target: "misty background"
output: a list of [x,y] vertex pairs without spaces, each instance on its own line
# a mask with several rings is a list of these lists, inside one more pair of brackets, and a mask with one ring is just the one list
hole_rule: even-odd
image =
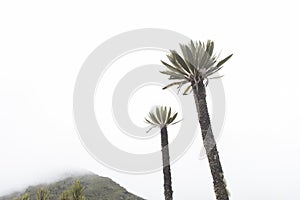
[[[299,125],[298,121],[300,117],[299,70],[298,48],[300,44],[299,17],[298,7],[296,1],[253,1],[249,2],[233,1],[186,1],[182,2],[168,1],[112,1],[53,1],[49,2],[33,1],[12,1],[0,3],[0,181],[0,196],[36,183],[52,181],[71,173],[82,173],[88,170],[111,178],[131,192],[147,199],[163,199],[162,175],[161,171],[152,174],[140,175],[123,174],[102,166],[91,157],[81,144],[73,121],[72,106],[74,84],[82,63],[93,50],[104,41],[117,34],[134,29],[151,27],[169,29],[183,34],[195,40],[213,39],[218,50],[222,50],[222,56],[235,53],[220,73],[226,75],[222,78],[226,96],[226,118],[221,138],[218,143],[219,152],[232,200],[269,199],[277,200],[292,199],[299,195],[298,187],[300,160],[298,154],[300,147]],[[183,157],[172,166],[174,199],[214,199],[213,186],[207,160],[199,160],[201,139],[199,134],[190,148]],[[141,91],[132,101],[129,107],[130,115],[136,124],[141,124],[140,118],[151,102],[139,103],[143,96]],[[164,54],[155,55],[146,57],[137,55],[132,60],[146,64],[157,58],[165,59]],[[175,107],[179,105],[173,97],[166,93],[167,97]],[[147,88],[158,97],[163,94],[151,88]],[[121,141],[115,137],[114,141],[117,145]],[[111,103],[108,96],[104,101]],[[134,147],[128,151],[138,150]],[[134,110],[140,111],[135,114]]]

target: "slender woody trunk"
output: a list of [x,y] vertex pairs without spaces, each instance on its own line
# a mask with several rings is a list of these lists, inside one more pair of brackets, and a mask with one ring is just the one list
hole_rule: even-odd
[[161,139],[162,155],[163,165],[164,183],[164,190],[165,200],[171,200],[173,199],[172,194],[173,193],[172,188],[171,176],[170,163],[169,151],[168,142],[168,136],[167,129],[168,128],[165,127],[161,128]]
[[209,163],[210,168],[213,179],[214,189],[216,196],[216,200],[229,200],[229,196],[227,191],[222,168],[216,145],[215,139],[211,128],[211,124],[207,106],[206,97],[206,92],[204,84],[202,79],[197,83],[192,82],[193,92],[198,114],[199,123],[200,123],[203,141],[204,146]]

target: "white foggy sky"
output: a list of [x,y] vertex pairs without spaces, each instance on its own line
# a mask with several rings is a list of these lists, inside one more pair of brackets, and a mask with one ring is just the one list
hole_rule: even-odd
[[[223,56],[234,52],[234,56],[226,65],[222,71],[226,97],[226,120],[221,139],[218,144],[225,175],[233,200],[267,200],[295,199],[299,194],[298,186],[300,161],[298,153],[300,140],[298,122],[300,117],[299,70],[299,15],[297,1],[253,1],[249,2],[235,1],[155,1],[53,1],[49,2],[33,1],[12,1],[0,3],[0,186],[0,195],[30,184],[52,180],[66,172],[90,170],[102,176],[107,176],[119,183],[131,192],[151,200],[163,199],[162,172],[145,175],[132,175],[117,173],[98,164],[85,150],[81,144],[76,132],[72,114],[72,97],[74,84],[83,61],[97,46],[114,35],[137,28],[163,28],[176,31],[196,40],[213,39]],[[207,160],[198,160],[200,149],[200,136],[182,159],[175,163],[172,168],[174,187],[174,199],[215,199]],[[136,105],[138,110],[143,105]]]

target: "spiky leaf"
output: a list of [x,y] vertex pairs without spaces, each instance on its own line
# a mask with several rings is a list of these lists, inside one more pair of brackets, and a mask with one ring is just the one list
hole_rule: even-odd
[[[182,56],[175,51],[171,50],[169,55],[167,56],[172,65],[162,61],[163,64],[167,67],[169,71],[164,71],[160,73],[168,75],[170,80],[185,80],[186,82],[181,81],[179,82],[175,82],[164,87],[165,89],[174,85],[179,85],[178,90],[185,84],[189,82],[193,82],[196,80],[200,80],[207,83],[210,76],[222,69],[224,63],[228,61],[232,56],[232,54],[228,56],[224,59],[218,62],[217,63],[218,56],[215,56],[214,51],[214,41],[208,40],[206,44],[199,41],[194,42],[192,41],[188,44],[179,44],[182,52]],[[190,89],[189,86],[183,94],[187,94]]]
[[152,126],[158,126],[160,127],[167,126],[173,122],[176,118],[178,113],[173,113],[172,115],[172,109],[165,106],[157,106],[150,112],[148,118],[145,118],[146,123],[150,124]]

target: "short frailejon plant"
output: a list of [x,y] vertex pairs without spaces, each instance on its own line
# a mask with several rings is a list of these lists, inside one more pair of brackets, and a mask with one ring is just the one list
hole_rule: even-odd
[[25,193],[22,197],[18,197],[13,199],[14,200],[30,200],[30,195],[27,193]]
[[189,45],[180,44],[181,51],[183,56],[179,55],[175,50],[171,50],[169,55],[167,56],[171,64],[161,61],[163,65],[167,67],[168,71],[162,71],[161,73],[168,75],[170,80],[176,80],[172,83],[163,88],[164,89],[177,85],[179,90],[184,85],[188,83],[189,84],[183,94],[188,94],[193,90],[196,107],[198,114],[199,123],[200,123],[204,147],[205,149],[213,179],[214,189],[217,200],[229,200],[229,194],[226,188],[226,184],[214,136],[212,131],[211,124],[206,101],[206,88],[209,79],[220,78],[218,77],[210,77],[221,69],[226,61],[231,58],[232,54],[228,56],[224,59],[218,62],[217,61],[218,57],[213,52],[215,43],[209,40],[205,43],[199,42],[195,42],[191,41]]
[[50,196],[50,193],[49,189],[40,188],[37,192],[36,195],[36,199],[39,200],[49,200]]
[[59,196],[59,200],[71,200],[71,195],[70,191],[66,190],[67,191],[63,191],[63,193]]
[[76,180],[72,187],[70,191],[71,197],[72,200],[86,200],[86,198],[84,192],[85,188],[82,186],[80,181],[78,180]]
[[178,122],[174,122],[176,118],[178,113],[172,113],[171,108],[163,107],[165,106],[159,106],[161,107],[156,107],[153,111],[149,112],[149,114],[147,118],[145,118],[145,121],[153,127],[159,127],[161,130],[161,142],[163,167],[164,181],[164,192],[165,200],[172,200],[173,198],[172,184],[171,177],[170,160],[168,142],[168,135],[167,126],[173,124],[177,123]]

